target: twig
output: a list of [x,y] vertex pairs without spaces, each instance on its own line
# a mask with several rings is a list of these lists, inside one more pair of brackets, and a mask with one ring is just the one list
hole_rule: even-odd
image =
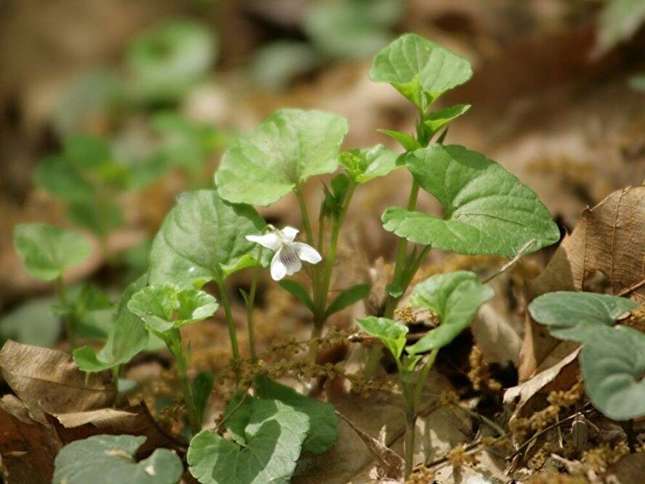
[[546,433],[555,428],[574,419],[580,415],[587,413],[592,410],[590,409],[577,412],[548,426],[540,431],[539,431],[534,434],[516,449],[506,460],[512,460],[531,444],[534,441]]
[[467,413],[472,417],[480,420],[487,425],[497,432],[500,437],[506,436],[506,433],[503,428],[493,421],[487,417],[477,412],[459,404],[456,402],[452,402],[452,405],[458,408]]
[[619,296],[623,296],[628,294],[645,285],[645,278],[640,281],[625,289],[624,289],[617,294]]
[[505,272],[519,261],[528,251],[535,241],[535,239],[531,239],[521,247],[516,255],[509,261],[492,274],[481,281],[485,284],[491,281],[491,280]]

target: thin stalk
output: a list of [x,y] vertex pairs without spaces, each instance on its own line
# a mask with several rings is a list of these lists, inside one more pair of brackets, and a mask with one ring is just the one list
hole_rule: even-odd
[[65,316],[62,316],[62,321],[65,328],[65,332],[71,346],[73,349],[76,345],[76,336],[74,331],[73,322],[67,314],[68,306],[68,302],[66,290],[64,282],[62,275],[57,278],[55,282],[56,286],[56,290],[59,303],[64,312]]
[[406,412],[406,424],[404,444],[404,476],[406,481],[411,474],[413,468],[416,426],[416,415],[413,411],[412,413]]
[[295,188],[295,194],[298,202],[301,213],[302,220],[305,231],[306,237],[309,244],[314,244],[314,238],[313,231],[305,200],[302,191],[300,187]]
[[[246,301],[247,331],[248,329],[249,349],[252,362],[256,362],[257,358],[255,338],[254,317],[254,308],[258,278],[260,269],[259,268],[254,270],[251,281],[251,284],[248,297]],[[258,253],[258,259],[261,259],[262,255],[262,246]]]
[[182,338],[179,329],[174,329],[166,339],[167,344],[175,359],[177,372],[180,382],[187,411],[190,428],[194,435],[201,429],[201,423],[195,405],[192,386],[188,374],[188,364],[186,356],[183,350]]
[[240,355],[236,331],[236,326],[232,314],[230,301],[226,287],[223,281],[218,283],[221,303],[224,308],[227,322],[232,351],[234,365],[237,373],[239,371]]

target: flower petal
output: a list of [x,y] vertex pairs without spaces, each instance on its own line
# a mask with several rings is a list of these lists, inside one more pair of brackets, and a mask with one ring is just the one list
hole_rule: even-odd
[[280,230],[284,239],[289,242],[291,242],[295,240],[295,238],[299,232],[299,230],[293,227],[287,226],[284,227],[284,228]]
[[280,249],[279,254],[279,258],[281,262],[285,265],[288,275],[291,275],[298,271],[302,269],[302,264],[294,247],[290,244],[291,245],[285,245]]
[[282,243],[278,234],[272,232],[262,235],[248,235],[245,237],[248,241],[256,243],[260,245],[273,251],[275,251],[279,249]]
[[295,250],[299,259],[312,264],[316,264],[322,260],[321,256],[316,249],[305,243],[299,242],[295,242],[290,244]]
[[280,252],[283,250],[278,250],[274,255],[272,259],[271,264],[270,270],[272,279],[276,281],[282,280],[287,274],[287,268],[285,264],[280,260]]

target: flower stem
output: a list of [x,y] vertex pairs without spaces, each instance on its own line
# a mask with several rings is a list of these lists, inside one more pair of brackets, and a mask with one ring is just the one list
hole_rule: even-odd
[[[248,297],[246,301],[247,329],[248,331],[249,347],[252,362],[256,362],[257,358],[255,337],[254,318],[254,308],[257,285],[257,281],[260,268],[254,270],[251,281],[251,284]],[[259,249],[258,255],[258,259],[261,259],[262,255],[262,248]]]
[[230,300],[228,294],[227,289],[223,281],[218,283],[221,303],[224,308],[227,322],[232,351],[234,365],[237,373],[239,371],[240,356],[236,330],[236,325],[232,315]]

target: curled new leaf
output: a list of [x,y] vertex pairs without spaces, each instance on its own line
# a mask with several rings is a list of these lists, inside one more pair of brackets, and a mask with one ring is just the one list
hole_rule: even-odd
[[128,304],[128,309],[141,318],[149,329],[161,333],[196,321],[205,319],[213,315],[219,306],[214,297],[203,291],[192,288],[181,289],[175,286],[167,284],[167,285],[146,287],[133,295]]
[[467,60],[438,45],[415,34],[404,34],[378,53],[373,62],[370,72],[370,78],[375,81],[389,83],[424,112],[431,103],[442,94],[469,80],[472,75],[472,68]]
[[254,254],[255,244],[246,240],[246,236],[263,232],[264,222],[254,209],[248,206],[231,204],[221,199],[215,190],[200,190],[182,194],[176,205],[167,215],[153,243],[150,255],[150,284],[155,285],[170,283],[182,287],[201,285],[210,280],[221,281],[230,274],[243,268],[258,265]]
[[411,302],[413,306],[428,309],[438,316],[440,323],[438,327],[430,331],[415,344],[407,348],[408,354],[416,354],[443,347],[448,344],[469,325],[481,305],[493,297],[493,290],[488,286],[481,283],[476,274],[466,271],[458,271],[450,273],[433,276],[416,286],[413,292]]
[[315,175],[331,173],[336,170],[338,153],[341,144],[348,130],[348,125],[346,119],[333,114],[317,111],[306,111],[295,109],[283,109],[275,112],[263,121],[257,128],[247,135],[240,138],[225,152],[215,176],[216,185],[222,197],[231,202],[258,205],[269,205],[292,191],[310,177]]
[[397,168],[397,154],[387,149],[382,145],[377,145],[368,149],[356,149],[342,153],[340,157],[340,161],[349,175],[355,183],[365,183],[376,178],[385,176]]
[[497,163],[478,153],[457,145],[446,146],[432,145],[407,155],[405,160],[417,183],[441,202],[444,210],[443,219],[425,213],[397,208],[390,208],[385,211],[382,218],[385,229],[413,242],[463,254],[498,255],[512,257],[522,250],[532,252],[556,242],[559,238],[559,231],[547,209],[532,190],[524,185],[514,176]]
[[378,338],[391,353],[397,361],[398,361],[405,346],[408,327],[397,321],[387,318],[379,318],[372,316],[357,320],[357,322],[361,329],[370,335]]
[[551,334],[558,338],[583,342],[594,336],[599,327],[612,326],[618,318],[637,307],[636,303],[626,298],[602,294],[568,291],[559,291],[542,295],[533,300],[529,306],[530,315],[538,322],[547,326]]
[[27,270],[33,277],[46,281],[50,281],[62,276],[65,270],[81,263],[90,255],[91,247],[88,241],[81,235],[47,224],[35,223],[17,225],[14,229],[14,245]]

